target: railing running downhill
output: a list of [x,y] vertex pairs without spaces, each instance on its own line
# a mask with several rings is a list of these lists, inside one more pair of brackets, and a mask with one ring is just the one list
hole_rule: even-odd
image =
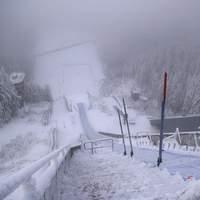
[[52,128],[49,132],[49,138],[50,152],[51,152],[57,149],[58,143],[57,145],[58,141],[57,143],[57,137],[58,131],[56,127]]
[[[137,135],[140,136],[145,136],[149,135],[154,136],[159,136],[160,134],[159,132],[155,132],[141,131],[142,132],[137,132],[136,137]],[[200,131],[179,131],[178,134],[183,135],[193,135],[195,134],[200,135]],[[178,133],[176,132],[167,132],[163,134],[166,136],[175,135]],[[132,137],[135,137],[135,135],[132,135]]]
[[[27,181],[30,181],[33,177],[38,181],[36,181],[39,186],[40,184],[39,190],[40,198],[38,199],[46,199],[45,197],[45,193],[47,189],[51,184],[51,180],[57,175],[58,171],[66,158],[72,155],[74,149],[76,148],[80,148],[80,144],[75,145],[71,146],[66,146],[62,147],[57,150],[52,152],[40,159],[40,160],[36,161],[29,166],[21,170],[7,178],[6,180],[0,183],[0,200],[4,199],[5,198],[11,194],[17,189],[21,186],[26,185]],[[42,171],[42,176],[37,177],[37,173],[41,175],[40,170]],[[25,193],[30,193],[31,196],[31,192],[35,192],[33,191],[25,191]],[[27,200],[27,196],[23,198],[25,199]]]

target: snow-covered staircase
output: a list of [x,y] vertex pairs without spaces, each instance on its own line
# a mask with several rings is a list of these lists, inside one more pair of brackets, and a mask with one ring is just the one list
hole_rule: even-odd
[[182,190],[185,186],[185,182],[178,176],[172,176],[166,171],[161,171],[155,167],[150,167],[129,157],[124,157],[116,153],[106,152],[94,154],[78,151],[73,157],[70,163],[67,167],[63,176],[60,180],[60,195],[62,200],[106,200],[111,199],[115,200],[144,199],[171,199],[169,200],[177,199],[177,191]]

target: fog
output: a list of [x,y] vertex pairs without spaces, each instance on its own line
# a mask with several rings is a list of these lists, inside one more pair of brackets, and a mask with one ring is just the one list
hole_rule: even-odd
[[153,0],[149,1],[141,0],[103,0],[99,1],[95,0],[60,0],[56,1],[40,0],[20,0],[16,1],[8,0],[0,0],[0,64],[6,65],[33,67],[38,63],[38,55],[51,50],[76,43],[87,41],[92,41],[98,51],[99,55],[104,55],[105,59],[101,62],[105,62],[111,58],[116,61],[121,57],[125,57],[129,54],[133,55],[135,49],[150,48],[154,45],[167,45],[177,43],[188,42],[197,45],[199,42],[200,25],[199,24],[200,14],[199,10],[200,4],[199,0],[176,0],[172,1],[164,0]]
[[90,43],[83,43],[82,45],[74,46],[73,48],[67,49],[49,54],[41,56],[35,63],[35,78],[36,82],[45,85],[49,85],[55,98],[59,98],[59,97],[64,95],[71,96],[76,96],[81,94],[91,93],[97,95],[99,88],[99,83],[103,76],[101,62],[100,62],[94,45]]

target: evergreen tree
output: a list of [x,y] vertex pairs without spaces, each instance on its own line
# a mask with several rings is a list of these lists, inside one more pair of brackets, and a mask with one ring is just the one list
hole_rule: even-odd
[[12,84],[9,79],[9,76],[5,71],[3,67],[0,70],[0,124],[2,124],[8,122],[17,112],[18,107],[19,109],[19,102],[20,98],[17,94],[15,90],[15,88]]

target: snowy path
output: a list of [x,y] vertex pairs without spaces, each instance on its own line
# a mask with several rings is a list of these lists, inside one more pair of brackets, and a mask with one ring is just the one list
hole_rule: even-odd
[[126,200],[135,199],[139,200],[146,199],[150,200],[157,199],[171,199],[169,200],[177,199],[178,194],[185,188],[186,184],[180,176],[172,176],[165,170],[161,171],[157,168],[148,167],[146,164],[136,161],[128,157],[124,157],[115,153],[104,153],[92,155],[88,154],[89,153],[78,152],[73,158],[68,169],[62,179],[60,189],[62,196],[62,200],[70,199],[71,200],[104,200],[113,199]]

